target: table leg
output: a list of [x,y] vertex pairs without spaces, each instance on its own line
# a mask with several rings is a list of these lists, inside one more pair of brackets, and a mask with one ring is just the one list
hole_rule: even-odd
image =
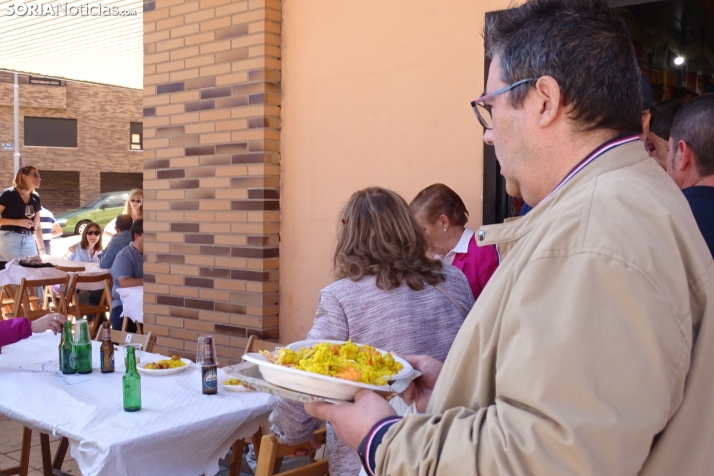
[[45,433],[40,433],[40,437],[42,458],[43,470],[44,476],[53,476],[52,469],[51,453],[50,448],[49,435]]
[[63,463],[65,458],[69,443],[67,437],[62,437],[60,444],[55,454],[52,466],[53,469],[61,469]]
[[21,476],[27,476],[29,469],[29,460],[31,445],[31,440],[32,430],[24,426],[23,433],[20,466],[0,470],[0,475],[9,476],[18,474]]

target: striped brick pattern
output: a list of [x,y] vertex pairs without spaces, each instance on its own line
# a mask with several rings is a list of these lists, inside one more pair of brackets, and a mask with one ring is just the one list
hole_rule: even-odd
[[194,357],[198,334],[215,334],[218,353],[222,363],[238,361],[250,335],[255,334],[264,339],[278,338],[278,288],[280,63],[281,4],[279,0],[158,0],[144,4],[145,71],[144,82],[145,298],[144,311],[147,328],[158,335],[156,352]]

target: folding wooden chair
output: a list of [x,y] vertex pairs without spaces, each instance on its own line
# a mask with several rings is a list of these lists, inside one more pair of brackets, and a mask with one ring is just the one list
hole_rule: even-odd
[[[132,343],[133,344],[142,344],[142,351],[148,352],[152,352],[156,341],[156,336],[151,332],[144,335],[115,330],[111,329],[111,341],[115,344],[120,345]],[[101,342],[102,336],[99,335],[94,339]]]
[[[243,449],[246,443],[243,439],[235,441],[232,446],[231,460],[228,464],[229,472],[229,476],[239,476],[243,453]],[[246,345],[244,353],[258,352],[262,350],[269,351],[273,351],[279,344],[274,342],[259,340],[255,335],[251,335]],[[259,454],[261,439],[263,435],[261,426],[251,438],[256,456]]]
[[[261,447],[255,472],[255,476],[272,476],[279,473],[283,458],[294,453],[300,449],[309,451],[309,457],[310,463],[302,467],[281,473],[282,476],[329,476],[327,458],[315,462],[315,451],[310,444],[306,442],[298,445],[284,445],[279,443],[274,435],[264,435],[262,439]],[[316,431],[314,434],[319,444],[324,446],[326,439],[326,429],[323,428]]]
[[[101,316],[111,312],[112,306],[112,299],[111,292],[113,280],[110,273],[106,273],[98,275],[82,276],[75,273],[70,279],[69,286],[66,297],[67,301],[67,315],[79,318],[88,315],[96,315],[90,327],[90,338],[95,340],[102,320]],[[104,281],[104,287],[101,299],[98,305],[81,304],[77,292],[77,285],[80,283],[98,283]]]
[[66,303],[64,294],[59,295],[49,303],[38,306],[31,305],[31,297],[34,293],[34,288],[39,287],[43,288],[47,286],[59,285],[67,287],[69,277],[67,275],[61,278],[56,278],[37,280],[27,280],[23,278],[15,293],[12,311],[4,315],[5,318],[24,317],[33,320],[43,316],[49,312],[58,312],[66,315]]
[[[11,313],[15,302],[15,293],[13,289],[19,286],[8,285],[0,287],[0,312],[3,316]],[[40,298],[34,295],[29,297],[29,302],[32,309],[39,309],[41,305],[39,304]]]

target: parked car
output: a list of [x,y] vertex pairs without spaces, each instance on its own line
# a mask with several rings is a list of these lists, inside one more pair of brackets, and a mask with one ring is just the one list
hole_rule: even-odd
[[81,235],[87,224],[92,221],[98,223],[103,229],[108,223],[122,212],[128,197],[129,191],[121,191],[101,194],[91,199],[79,208],[66,211],[55,215],[55,219],[63,231],[63,235]]

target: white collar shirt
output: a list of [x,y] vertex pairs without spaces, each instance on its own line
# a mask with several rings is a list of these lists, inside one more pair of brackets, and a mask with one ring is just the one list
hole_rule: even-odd
[[440,255],[436,254],[433,259],[440,259],[443,263],[451,265],[452,264],[457,253],[467,253],[470,240],[471,240],[475,233],[474,231],[467,227],[466,227],[459,241],[455,247],[447,253],[445,257],[441,257]]

